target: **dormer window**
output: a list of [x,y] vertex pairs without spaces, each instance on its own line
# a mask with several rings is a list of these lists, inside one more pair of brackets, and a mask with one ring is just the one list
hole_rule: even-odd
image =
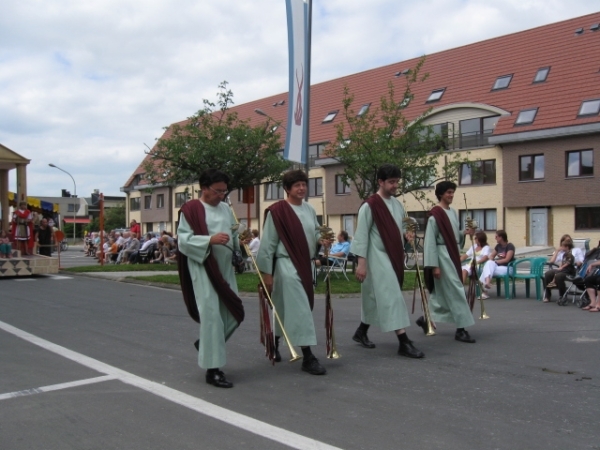
[[337,114],[339,110],[335,110],[328,113],[326,117],[323,119],[322,123],[329,123],[333,121]]
[[594,100],[589,100],[582,102],[578,115],[579,116],[589,116],[598,115],[600,111],[600,99],[596,99]]
[[512,79],[512,73],[511,75],[507,75],[498,77],[495,82],[492,88],[492,90],[497,90],[509,88],[508,87]]
[[529,109],[520,111],[518,116],[515,122],[515,125],[524,125],[533,123],[535,119],[537,112],[538,108],[532,108],[534,109]]
[[432,102],[439,101],[442,97],[445,91],[445,88],[441,88],[443,89],[439,89],[433,90],[426,102]]
[[550,67],[539,68],[534,78],[533,83],[538,83],[545,82],[547,78],[549,73]]

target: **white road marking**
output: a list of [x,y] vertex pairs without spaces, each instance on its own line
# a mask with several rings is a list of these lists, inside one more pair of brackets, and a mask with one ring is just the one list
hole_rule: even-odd
[[148,380],[53,343],[14,327],[0,320],[0,329],[89,368],[108,375],[123,382],[139,388],[170,401],[195,411],[257,435],[280,443],[295,449],[328,450],[339,450],[338,448],[327,444],[272,425],[233,411],[229,410],[160,384]]
[[97,383],[116,379],[116,377],[109,375],[104,375],[104,376],[64,383],[18,391],[4,394],[0,394],[0,400],[3,400],[18,397],[53,391]]
[[73,279],[73,277],[58,275],[48,275],[46,276],[54,280],[58,280]]

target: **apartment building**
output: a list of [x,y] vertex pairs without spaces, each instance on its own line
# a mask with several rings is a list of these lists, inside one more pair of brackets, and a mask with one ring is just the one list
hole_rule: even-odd
[[[431,108],[425,122],[439,134],[444,150],[438,162],[442,166],[446,155],[462,151],[472,162],[462,166],[457,181],[459,186],[454,205],[464,217],[466,212],[462,194],[466,195],[469,210],[488,233],[504,228],[515,246],[536,245],[554,245],[559,236],[567,232],[575,238],[589,238],[596,242],[600,239],[600,63],[597,57],[600,46],[600,12],[580,17],[427,55],[422,70],[430,75],[425,81],[412,86],[414,96],[403,111],[411,121]],[[398,92],[403,92],[408,71],[415,67],[420,57],[317,84],[311,87],[309,167],[309,201],[321,217],[336,230],[345,229],[352,235],[356,225],[357,212],[361,202],[353,188],[340,182],[343,168],[337,160],[324,156],[325,147],[336,138],[336,124],[343,120],[342,107],[343,90],[346,86],[354,96],[355,109],[377,108],[391,81]],[[164,229],[174,232],[177,224],[177,212],[181,204],[191,198],[198,198],[199,184],[172,186],[147,186],[143,180],[143,160],[121,189],[127,196],[128,218],[142,223],[144,231]],[[232,193],[231,198],[236,214],[253,228],[261,228],[264,208],[283,197],[283,190],[275,184],[267,183],[255,187],[255,202],[251,205],[243,204],[241,191]],[[287,122],[286,92],[233,107],[240,117],[256,124],[265,122],[265,114],[285,126]],[[409,213],[424,224],[427,207],[408,195],[403,200]],[[433,202],[433,189],[427,189],[427,197]]]

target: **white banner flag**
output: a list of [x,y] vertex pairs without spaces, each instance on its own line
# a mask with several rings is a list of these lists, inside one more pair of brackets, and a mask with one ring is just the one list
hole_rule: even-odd
[[284,159],[305,164],[307,160],[307,132],[309,112],[308,94],[310,79],[310,41],[309,18],[310,13],[308,0],[286,0],[288,31],[289,63],[289,89],[287,134],[284,152]]

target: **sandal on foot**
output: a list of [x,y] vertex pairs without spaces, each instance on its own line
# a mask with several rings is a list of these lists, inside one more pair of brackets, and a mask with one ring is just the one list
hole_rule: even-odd
[[600,308],[599,307],[596,307],[589,309],[588,312],[600,312]]
[[591,305],[587,305],[589,306],[586,306],[580,309],[588,311],[593,308]]

